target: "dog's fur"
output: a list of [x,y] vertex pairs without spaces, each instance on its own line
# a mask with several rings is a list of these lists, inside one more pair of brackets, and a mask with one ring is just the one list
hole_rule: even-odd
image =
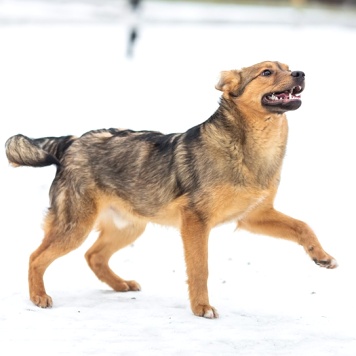
[[149,222],[175,226],[180,229],[184,247],[191,307],[195,315],[213,318],[218,316],[216,309],[210,305],[207,291],[208,267],[208,235],[213,226],[235,220],[240,228],[256,233],[287,239],[300,244],[314,261],[322,267],[333,268],[337,266],[336,260],[324,251],[313,231],[303,222],[287,216],[275,210],[273,204],[280,178],[282,162],[285,153],[288,129],[285,111],[297,109],[301,104],[299,94],[304,88],[304,73],[299,71],[291,72],[287,65],[276,62],[263,62],[246,68],[223,72],[216,88],[222,92],[219,108],[208,120],[184,133],[164,135],[158,132],[109,129],[91,131],[78,138],[73,136],[32,139],[22,135],[12,136],[6,143],[6,152],[9,162],[15,166],[21,165],[38,167],[57,164],[57,173],[50,190],[50,207],[44,221],[44,240],[30,258],[29,273],[29,288],[31,301],[41,307],[52,307],[52,298],[46,294],[43,277],[48,266],[57,258],[80,246],[95,226],[100,232],[98,239],[85,255],[87,262],[98,278],[117,291],[137,291],[141,289],[137,282],[123,280],[110,269],[108,262],[112,254],[131,243],[141,235]]

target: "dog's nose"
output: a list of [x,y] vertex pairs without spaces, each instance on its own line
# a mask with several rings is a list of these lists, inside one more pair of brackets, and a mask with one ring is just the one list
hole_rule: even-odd
[[291,74],[292,76],[297,78],[298,76],[300,79],[305,77],[305,73],[301,71],[295,71],[291,72]]

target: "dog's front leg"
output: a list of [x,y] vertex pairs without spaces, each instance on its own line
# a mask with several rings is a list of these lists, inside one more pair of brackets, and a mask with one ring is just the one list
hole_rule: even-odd
[[238,226],[251,232],[291,240],[303,246],[305,250],[315,263],[322,267],[332,269],[337,267],[337,263],[335,259],[327,253],[325,252],[313,231],[307,224],[299,220],[290,217],[277,211],[272,207],[258,209],[250,214],[246,218],[239,222]]
[[202,220],[195,212],[189,211],[184,211],[182,214],[182,220],[181,233],[183,241],[186,265],[188,280],[189,293],[191,308],[195,315],[207,318],[217,318],[218,316],[216,309],[209,304],[208,290],[207,286],[208,276],[208,240],[210,230]]

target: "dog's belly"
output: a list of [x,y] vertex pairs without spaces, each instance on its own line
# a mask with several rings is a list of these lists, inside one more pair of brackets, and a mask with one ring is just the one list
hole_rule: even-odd
[[186,197],[182,196],[174,200],[157,211],[148,216],[144,216],[136,212],[133,206],[126,202],[116,197],[113,199],[104,199],[104,203],[100,205],[100,213],[97,221],[97,225],[111,223],[119,230],[127,228],[133,224],[146,224],[150,222],[162,225],[171,226],[179,228],[181,224],[181,208],[186,205]]
[[115,228],[119,230],[123,230],[131,225],[135,223],[134,217],[123,210],[118,210],[116,207],[110,206],[102,210],[99,215],[96,224],[98,229],[101,230],[104,226],[108,226],[110,225]]
[[[193,204],[193,209],[199,212],[205,219],[210,228],[218,225],[224,223],[241,220],[260,205],[261,205],[268,195],[267,191],[248,189],[239,189],[229,186],[220,186],[208,191],[202,191],[195,204]],[[150,222],[158,224],[180,228],[182,219],[181,215],[183,210],[187,209],[192,204],[188,196],[181,196],[163,207],[158,211],[154,212],[151,216],[145,216],[135,213],[135,209],[129,203],[117,198],[106,202],[106,204],[101,206],[100,212],[97,225],[111,223],[119,230],[127,228],[133,224],[146,224]]]

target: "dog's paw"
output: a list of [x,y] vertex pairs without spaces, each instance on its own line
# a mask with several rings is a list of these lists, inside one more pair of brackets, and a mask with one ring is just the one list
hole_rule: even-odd
[[31,297],[31,301],[37,306],[43,308],[48,308],[52,307],[53,303],[52,298],[46,294],[42,294],[44,295],[32,295]]
[[141,288],[140,284],[135,281],[131,280],[133,281],[126,281],[127,286],[128,284],[129,290],[130,291],[140,291],[141,289]]
[[120,292],[135,291],[139,291],[141,290],[141,286],[135,281],[118,281],[113,287],[114,290]]
[[337,267],[338,267],[338,265],[337,261],[333,258],[332,257],[330,258],[318,260],[319,259],[313,259],[316,264],[321,267],[322,267],[329,269],[333,269]]
[[208,319],[212,319],[220,317],[216,309],[213,307],[209,305],[199,305],[194,308],[193,313],[197,316],[203,317]]
[[321,246],[319,246],[311,245],[306,248],[305,249],[311,258],[318,266],[323,267],[329,269],[333,269],[339,266],[336,260],[330,255],[323,250]]

